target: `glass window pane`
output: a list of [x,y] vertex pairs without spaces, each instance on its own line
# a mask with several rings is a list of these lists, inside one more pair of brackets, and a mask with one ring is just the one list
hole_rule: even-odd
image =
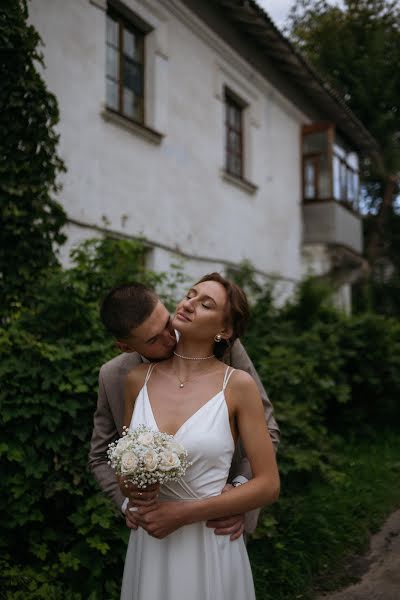
[[347,193],[347,189],[346,180],[347,170],[345,162],[341,161],[340,164],[340,199],[342,200],[346,200]]
[[141,102],[140,98],[136,97],[134,93],[129,88],[124,88],[123,97],[123,111],[125,115],[129,117],[139,121],[142,119],[141,108]]
[[318,193],[318,199],[328,199],[331,197],[330,186],[330,175],[328,165],[328,161],[327,156],[323,154],[319,156],[319,170]]
[[143,96],[143,83],[142,66],[130,60],[126,59],[124,61],[124,86],[132,90],[136,96]]
[[315,199],[316,195],[316,189],[315,185],[316,175],[315,159],[310,159],[305,161],[304,168],[304,195],[305,199]]
[[354,202],[355,199],[354,186],[353,172],[349,169],[347,171],[347,200],[350,202]]
[[132,118],[136,117],[135,116],[135,97],[132,91],[129,89],[125,87],[123,93],[123,110],[124,114]]
[[359,199],[359,187],[360,189],[359,180],[359,176],[358,172],[353,172],[353,176],[354,198],[355,205],[358,211]]
[[119,110],[118,93],[118,84],[117,84],[113,81],[107,78],[106,83],[106,99],[107,105],[115,110]]
[[235,153],[237,150],[237,134],[232,130],[230,130],[229,133],[228,141],[229,147],[230,152]]
[[114,47],[107,46],[106,51],[106,72],[107,76],[112,78],[118,81],[119,79],[119,56],[118,51],[113,48]]
[[138,41],[134,33],[128,30],[124,29],[123,35],[124,45],[124,54],[129,57],[139,60],[139,56],[138,54],[137,47]]
[[336,200],[340,200],[341,196],[340,189],[340,160],[338,156],[334,156],[333,159],[333,193],[334,197]]
[[237,177],[242,177],[242,149],[241,145],[242,135],[242,109],[238,104],[227,95],[225,98],[225,111],[226,119],[225,123],[226,131],[226,167],[228,172]]
[[118,31],[119,29],[118,22],[108,15],[107,14],[106,29],[106,38],[108,43],[118,47],[119,43],[118,38]]

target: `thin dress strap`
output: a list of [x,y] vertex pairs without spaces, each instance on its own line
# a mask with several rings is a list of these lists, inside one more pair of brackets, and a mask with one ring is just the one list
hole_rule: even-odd
[[225,374],[223,384],[223,389],[224,391],[232,374],[235,370],[234,368],[228,366],[225,372]]
[[145,386],[147,383],[155,366],[155,363],[151,363],[147,371],[145,380],[143,385]]

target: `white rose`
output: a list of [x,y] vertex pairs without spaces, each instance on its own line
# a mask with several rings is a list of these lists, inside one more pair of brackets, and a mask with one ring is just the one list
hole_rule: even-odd
[[126,451],[122,454],[121,461],[121,472],[124,473],[131,473],[134,471],[138,464],[138,460],[136,455],[131,451]]
[[175,441],[169,441],[168,444],[167,449],[175,453],[179,456],[181,456],[185,454],[185,450],[183,446],[177,442]]
[[115,453],[116,453],[119,455],[121,455],[127,448],[130,443],[130,440],[126,437],[124,437],[119,440],[115,449]]
[[163,471],[169,471],[176,468],[180,466],[180,460],[176,453],[170,450],[165,450],[160,454],[161,459],[159,468]]
[[144,454],[143,459],[143,461],[145,469],[145,470],[150,472],[155,470],[157,467],[158,458],[156,453],[154,450],[150,449]]
[[154,440],[154,435],[150,432],[143,432],[138,436],[137,441],[138,443],[146,446],[150,446],[153,444]]

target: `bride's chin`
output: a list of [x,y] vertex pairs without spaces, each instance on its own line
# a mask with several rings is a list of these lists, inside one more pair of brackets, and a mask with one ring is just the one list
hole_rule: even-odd
[[184,328],[185,324],[185,322],[175,316],[174,316],[171,322],[173,328],[178,331],[181,332],[182,328]]

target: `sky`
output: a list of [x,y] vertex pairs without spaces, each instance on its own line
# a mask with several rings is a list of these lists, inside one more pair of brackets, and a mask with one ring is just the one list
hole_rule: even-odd
[[[284,26],[286,18],[289,13],[291,6],[294,4],[294,0],[256,0],[259,5],[267,12],[277,26],[281,28]],[[330,4],[337,4],[341,5],[343,3],[340,1],[336,2],[331,0]]]
[[272,19],[277,26],[281,28],[283,25],[293,3],[293,0],[256,0],[259,5],[265,10]]

